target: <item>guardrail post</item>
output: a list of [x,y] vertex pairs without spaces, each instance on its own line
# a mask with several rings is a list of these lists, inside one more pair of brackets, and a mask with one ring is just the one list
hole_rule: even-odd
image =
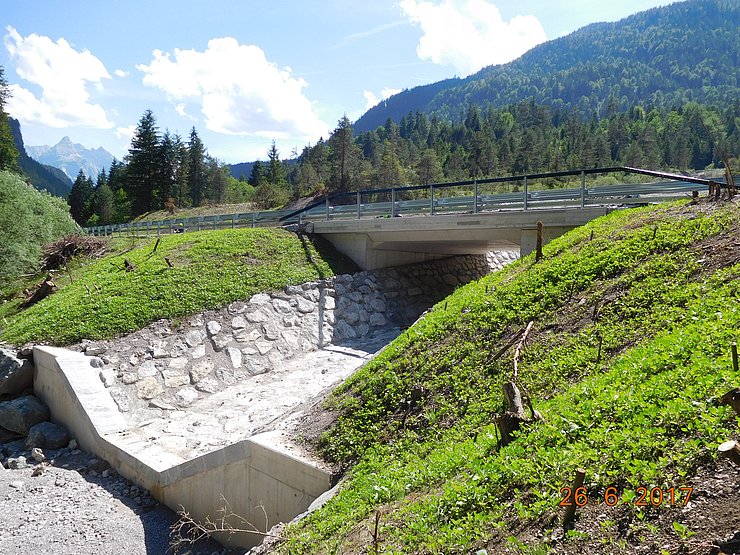
[[395,208],[396,202],[396,193],[395,188],[391,188],[391,218],[394,218],[396,213],[396,206]]
[[304,212],[301,212],[299,215],[299,225],[301,225],[303,224]]
[[434,189],[434,185],[430,183],[430,214],[433,215],[435,214],[435,201],[434,194],[435,196]]
[[479,186],[477,180],[474,180],[474,196],[473,213],[477,214],[478,212],[478,204]]
[[325,220],[328,221],[329,221],[330,217],[330,204],[328,196],[325,201]]
[[360,191],[357,191],[356,195],[357,209],[357,220],[361,219],[361,195]]
[[524,198],[523,209],[526,211],[528,208],[528,180],[527,176],[524,176]]
[[580,203],[580,207],[583,208],[585,207],[586,188],[585,181],[585,170],[581,170],[581,190]]
[[255,213],[252,213],[251,216],[251,227],[254,228],[256,227],[256,217]]

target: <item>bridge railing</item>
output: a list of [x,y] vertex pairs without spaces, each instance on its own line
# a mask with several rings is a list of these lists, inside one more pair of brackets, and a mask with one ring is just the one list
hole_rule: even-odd
[[[705,179],[627,167],[600,168],[531,174],[423,185],[385,188],[332,194],[299,210],[267,211],[135,222],[85,228],[87,234],[130,236],[156,235],[213,229],[277,226],[307,221],[396,217],[408,215],[430,215],[501,210],[527,210],[557,207],[581,207],[611,204],[625,204],[660,201],[682,193],[689,194],[694,191],[705,192],[711,183],[722,183]],[[587,185],[586,176],[612,173],[645,175],[665,180],[657,183],[596,185]],[[562,185],[563,178],[575,178],[575,186]],[[547,188],[556,181],[559,188]]]
[[[282,216],[281,222],[301,222],[308,219],[317,220],[351,219],[445,214],[499,210],[526,210],[557,207],[579,207],[661,201],[679,194],[706,191],[712,182],[722,184],[718,181],[621,166],[613,167],[541,173],[436,184],[386,188],[334,194],[301,209]],[[645,175],[666,180],[656,183],[599,185],[587,186],[586,176],[612,173]],[[542,181],[552,181],[576,177],[578,185],[574,187],[563,186],[561,182],[559,188],[549,188],[542,185]],[[501,191],[503,185],[511,190]]]
[[108,235],[131,236],[157,235],[216,229],[221,229],[251,227],[270,227],[282,225],[279,219],[290,211],[267,211],[218,215],[212,215],[182,218],[173,218],[155,221],[141,221],[84,228],[88,234],[104,236]]

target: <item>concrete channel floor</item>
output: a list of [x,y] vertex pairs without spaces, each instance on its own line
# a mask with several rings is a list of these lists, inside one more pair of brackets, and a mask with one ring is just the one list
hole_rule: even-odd
[[323,393],[339,384],[395,338],[401,331],[397,328],[388,328],[355,344],[332,345],[287,361],[281,367],[226,388],[183,409],[164,410],[162,417],[139,423],[130,421],[129,428],[120,435],[131,441],[144,440],[162,455],[166,454],[168,464],[175,465],[250,437],[257,433],[280,430],[289,435],[292,426],[300,417],[304,409],[312,405]]

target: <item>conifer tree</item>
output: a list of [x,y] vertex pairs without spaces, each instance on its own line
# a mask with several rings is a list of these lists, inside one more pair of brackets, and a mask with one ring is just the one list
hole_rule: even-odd
[[161,175],[161,145],[155,118],[151,110],[146,110],[138,124],[126,160],[127,164],[126,173],[127,192],[131,203],[132,216],[136,216],[154,209],[154,194],[158,188]]
[[190,134],[190,139],[188,147],[188,185],[191,199],[194,206],[200,206],[204,200],[206,184],[205,179],[205,164],[206,150],[194,126]]
[[67,201],[70,207],[70,213],[72,217],[79,225],[84,226],[93,212],[93,184],[91,179],[86,176],[82,170],[80,170],[69,194]]
[[15,145],[7,114],[5,112],[4,108],[10,93],[7,82],[4,76],[4,68],[0,65],[0,170],[4,170],[18,171],[18,158],[19,154]]

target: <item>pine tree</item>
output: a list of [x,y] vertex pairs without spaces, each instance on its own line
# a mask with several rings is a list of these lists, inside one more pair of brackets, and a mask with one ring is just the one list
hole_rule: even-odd
[[5,105],[10,93],[7,82],[4,77],[4,68],[0,65],[0,170],[5,170],[18,171],[18,160],[19,154],[15,144],[13,136],[8,119],[8,117],[4,110]]
[[331,176],[329,185],[332,192],[345,192],[351,189],[353,177],[357,175],[358,164],[361,154],[359,148],[355,142],[353,126],[345,114],[339,121],[337,126],[328,142],[330,148],[329,161],[331,168]]
[[82,170],[80,170],[70,191],[67,201],[70,207],[70,213],[72,217],[79,225],[84,226],[93,213],[93,184],[91,179],[86,176]]
[[253,164],[250,176],[247,182],[254,187],[257,187],[264,183],[267,179],[265,170],[262,161],[258,160]]
[[190,200],[188,194],[189,157],[188,146],[182,140],[180,134],[175,134],[173,138],[177,152],[177,168],[175,176],[175,193],[177,206],[181,208],[190,205]]
[[108,180],[105,170],[101,170],[98,176],[94,193],[94,197],[93,212],[98,216],[98,225],[106,225],[114,222],[115,213],[114,198],[114,194],[111,188],[108,184]]
[[204,200],[205,186],[205,164],[206,150],[194,126],[190,134],[190,139],[188,147],[188,185],[191,199],[194,206],[200,206]]
[[132,217],[152,210],[154,206],[155,191],[158,189],[162,163],[161,147],[155,118],[151,110],[146,110],[139,122],[126,159],[127,164],[126,175],[128,188],[127,192],[131,202]]
[[287,182],[284,168],[280,160],[278,151],[274,139],[270,149],[268,152],[268,159],[269,159],[267,171],[267,179],[272,184],[279,187],[286,187]]
[[156,191],[156,199],[158,203],[158,207],[164,206],[169,198],[173,197],[175,193],[178,165],[179,151],[174,137],[167,129],[162,137],[160,145],[161,155],[160,175],[158,181],[158,187]]

